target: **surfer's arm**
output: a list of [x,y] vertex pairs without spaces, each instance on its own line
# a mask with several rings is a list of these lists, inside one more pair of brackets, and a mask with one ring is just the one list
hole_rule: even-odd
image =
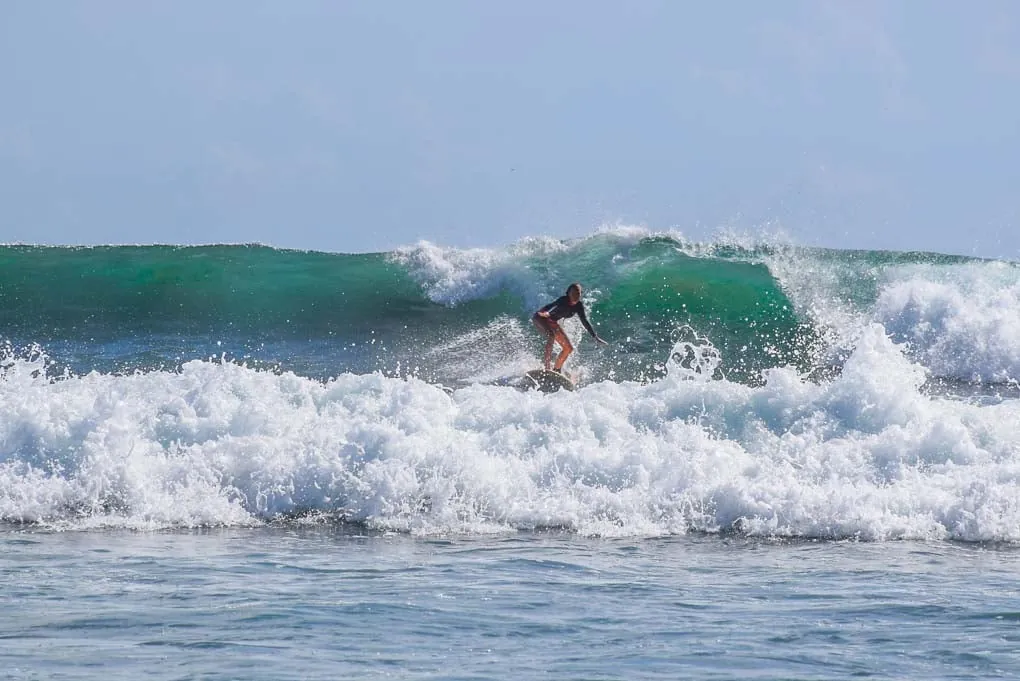
[[583,326],[598,343],[606,344],[607,342],[600,337],[594,329],[588,320],[583,306],[578,309],[578,316]]
[[551,311],[553,310],[563,302],[563,297],[562,297],[542,307],[537,313],[540,317],[549,318],[551,315]]

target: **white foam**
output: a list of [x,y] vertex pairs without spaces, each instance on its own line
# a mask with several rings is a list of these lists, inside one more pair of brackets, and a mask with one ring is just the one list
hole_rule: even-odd
[[567,249],[567,243],[549,238],[527,238],[505,249],[465,249],[442,247],[423,241],[414,246],[397,249],[392,255],[393,259],[406,268],[413,279],[422,286],[427,296],[435,302],[446,305],[455,305],[466,301],[490,297],[506,290],[513,292],[529,304],[535,304],[545,293],[533,273],[529,271],[524,260],[528,257],[553,253]]
[[975,262],[955,265],[901,267],[891,271],[876,303],[873,315],[896,339],[909,343],[911,355],[937,375],[971,381],[1003,382],[1020,380],[1020,269],[1013,265],[1000,262]]
[[342,375],[327,383],[213,362],[188,362],[179,373],[155,372],[125,376],[94,374],[51,381],[39,372],[40,360],[13,359],[0,382],[0,519],[67,527],[119,526],[144,528],[261,523],[288,513],[316,512],[339,516],[376,528],[423,533],[475,533],[553,527],[588,535],[642,535],[731,530],[760,535],[1020,541],[1020,402],[983,406],[927,397],[918,391],[925,371],[908,360],[876,324],[865,329],[840,378],[823,386],[804,381],[791,369],[773,369],[760,389],[696,376],[679,368],[655,383],[598,383],[567,394],[520,393],[510,388],[476,385],[449,394],[425,382],[372,375]]
[[649,237],[662,236],[679,240],[683,238],[677,231],[653,232],[643,227],[608,225],[600,228],[584,239],[565,241],[548,237],[524,238],[506,247],[491,249],[486,248],[466,249],[439,246],[426,241],[394,251],[391,257],[404,268],[434,302],[446,305],[456,305],[467,301],[491,297],[503,291],[508,291],[522,300],[528,308],[545,301],[551,295],[560,295],[568,282],[547,260],[549,256],[573,252],[582,254],[585,249],[602,247],[609,255]]

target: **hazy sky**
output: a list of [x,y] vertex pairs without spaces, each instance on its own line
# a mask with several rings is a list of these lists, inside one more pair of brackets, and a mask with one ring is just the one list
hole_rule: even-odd
[[238,1],[190,2],[5,0],[0,18],[0,242],[64,243],[247,242],[341,251],[381,250],[425,239],[446,245],[481,246],[507,243],[525,235],[580,236],[606,223],[638,224],[704,239],[723,227],[746,233],[778,226],[800,244],[943,251],[1020,259],[1020,2],[1005,0],[658,2],[444,2]]

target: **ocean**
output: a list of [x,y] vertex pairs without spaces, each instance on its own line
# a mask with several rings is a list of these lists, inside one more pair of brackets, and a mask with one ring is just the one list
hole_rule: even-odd
[[[421,243],[378,255],[306,252],[251,245],[190,246],[0,247],[0,603],[0,679],[133,679],[506,678],[907,679],[1017,678],[1020,670],[1020,267],[1010,262],[938,254],[833,250],[738,238],[702,243],[639,229],[610,229],[574,241],[532,237],[498,249],[464,249]],[[592,343],[575,318],[564,323],[578,349],[566,365],[578,390],[548,394],[517,389],[519,376],[540,364],[542,344],[529,316],[574,281],[581,282],[590,319],[609,346]]]

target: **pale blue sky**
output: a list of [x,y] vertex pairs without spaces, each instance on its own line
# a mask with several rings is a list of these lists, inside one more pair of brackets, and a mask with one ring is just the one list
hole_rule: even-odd
[[797,242],[830,246],[943,251],[1020,259],[1020,2],[986,1],[578,2],[183,2],[6,0],[0,23],[0,242],[62,243],[247,242],[340,251],[382,250],[424,239],[450,246],[502,245],[525,235],[580,236],[605,223],[639,224],[705,238],[722,226],[748,232],[778,225]]

